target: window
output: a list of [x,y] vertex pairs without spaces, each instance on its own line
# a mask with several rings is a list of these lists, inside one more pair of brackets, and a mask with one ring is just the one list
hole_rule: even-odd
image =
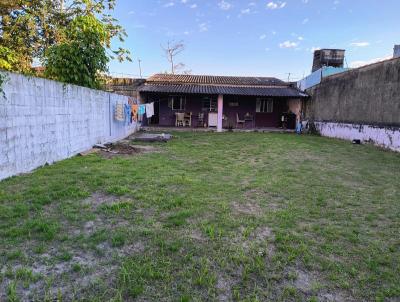
[[202,111],[206,111],[215,112],[217,111],[217,100],[213,97],[204,97],[202,100]]
[[256,104],[256,112],[261,113],[272,113],[273,111],[273,99],[257,99]]
[[168,107],[172,109],[173,110],[185,110],[186,102],[186,97],[182,96],[170,96],[168,99]]

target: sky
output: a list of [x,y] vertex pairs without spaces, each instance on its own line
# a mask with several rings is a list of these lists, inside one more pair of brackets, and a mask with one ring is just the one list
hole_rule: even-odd
[[[128,37],[122,45],[131,51],[133,62],[109,62],[110,75],[135,77],[139,76],[138,58],[141,60],[142,74],[145,78],[155,73],[169,71],[169,65],[160,46],[170,41],[183,42],[186,48],[175,60],[186,65],[185,69],[193,74],[229,75],[244,76],[271,76],[286,80],[298,80],[311,72],[313,50],[320,48],[338,48],[347,50],[345,67],[355,67],[392,56],[394,44],[400,44],[400,26],[399,22],[400,0],[289,0],[283,1],[243,0],[118,0],[116,7],[112,14],[126,30]],[[120,46],[118,42],[113,42],[114,47]]]

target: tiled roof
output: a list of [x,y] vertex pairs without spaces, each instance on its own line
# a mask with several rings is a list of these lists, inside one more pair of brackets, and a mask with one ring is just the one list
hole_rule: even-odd
[[156,74],[148,79],[145,84],[138,89],[141,92],[166,93],[199,94],[213,94],[236,95],[256,96],[275,97],[286,97],[301,98],[308,97],[308,95],[278,79],[269,77],[241,77],[219,76],[187,75]]
[[225,85],[254,86],[261,86],[284,85],[285,83],[277,78],[269,77],[248,77],[226,76],[199,75],[183,75],[161,74],[156,74],[147,79],[147,83],[163,83],[186,84]]

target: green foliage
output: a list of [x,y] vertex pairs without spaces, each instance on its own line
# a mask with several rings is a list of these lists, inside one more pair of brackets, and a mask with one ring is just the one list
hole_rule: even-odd
[[17,63],[16,56],[14,52],[8,48],[3,46],[0,46],[0,69],[8,70],[12,70],[15,63],[16,64]]
[[[112,60],[116,57],[119,61],[130,60],[129,51],[123,48],[111,49],[111,40],[117,37],[121,43],[126,36],[126,32],[109,13],[115,6],[115,0],[81,0],[65,1],[43,0],[2,0],[0,6],[0,68],[25,73],[32,73],[32,63],[36,60],[43,63],[48,60],[44,57],[48,52],[62,58],[63,55],[66,61],[71,59],[71,65],[80,65],[84,59],[73,61],[80,55],[87,55],[79,49],[74,49],[75,45],[70,42],[64,28],[74,28],[79,29],[84,22],[81,17],[87,17],[86,21],[92,25],[91,19],[96,19],[96,28],[93,32],[99,33],[98,28],[102,27],[99,39],[103,48],[105,48],[106,56]],[[86,71],[81,79],[76,79],[73,73],[63,80],[68,81],[90,87],[95,87],[99,84],[90,77],[90,72]],[[89,64],[91,69],[99,67],[99,71],[104,71],[103,65],[107,63],[104,59],[103,52],[92,54],[97,58],[96,62],[98,66],[93,66]],[[78,34],[73,41],[78,40],[84,31],[78,30]],[[85,41],[93,44],[93,39],[91,38]],[[56,78],[63,78],[59,73]],[[56,51],[54,45],[60,46]]]
[[107,36],[106,30],[102,23],[93,16],[78,16],[68,27],[65,32],[66,41],[60,44],[50,47],[47,53],[45,65],[46,66],[45,75],[51,78],[64,82],[85,86],[91,88],[99,88],[101,83],[98,76],[100,72],[106,72],[108,60],[104,46]]

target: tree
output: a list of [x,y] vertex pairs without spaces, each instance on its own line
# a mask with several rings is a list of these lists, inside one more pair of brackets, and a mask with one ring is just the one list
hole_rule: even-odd
[[16,0],[18,1],[3,0],[0,6],[0,44],[15,54],[13,62],[8,62],[11,70],[23,72],[30,72],[32,63],[35,58],[40,59],[43,54],[45,49],[56,42],[57,30],[63,25],[65,20],[62,16],[60,9],[59,2],[50,0]]
[[166,45],[165,46],[161,45],[161,47],[163,50],[167,59],[171,66],[171,74],[175,74],[178,70],[183,69],[186,65],[182,63],[175,63],[175,57],[185,50],[185,46],[183,42],[184,41],[176,42],[172,41],[168,41]]
[[105,45],[108,40],[108,33],[105,25],[92,15],[76,17],[68,26],[64,33],[65,39],[62,43],[51,46],[46,53],[45,68],[45,75],[50,78],[64,82],[85,86],[91,88],[98,88],[101,86],[100,73],[107,71],[107,65],[109,58],[106,53]]
[[11,66],[11,70],[22,72],[30,72],[33,61],[36,60],[42,62],[45,60],[44,56],[46,52],[51,46],[63,43],[66,39],[65,32],[65,28],[78,17],[87,16],[96,16],[97,20],[104,25],[104,29],[107,35],[103,45],[108,52],[107,55],[111,58],[117,57],[117,59],[121,61],[129,58],[129,51],[123,48],[111,49],[111,39],[118,38],[122,43],[126,36],[126,32],[108,12],[114,9],[115,5],[115,0],[72,0],[68,1],[58,0],[1,0],[0,7],[0,45],[12,51],[15,55],[15,61]]

